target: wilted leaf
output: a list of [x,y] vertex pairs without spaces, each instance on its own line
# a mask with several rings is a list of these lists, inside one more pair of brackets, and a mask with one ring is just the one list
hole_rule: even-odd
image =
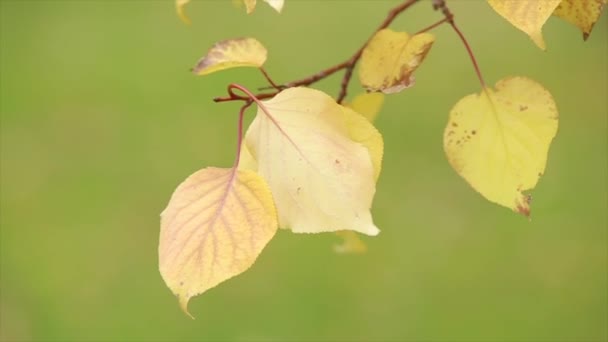
[[395,93],[413,85],[416,80],[412,74],[424,59],[434,41],[434,36],[428,33],[424,33],[411,36],[404,32],[395,32],[389,29],[383,29],[375,34],[365,48],[360,61],[359,78],[361,83],[367,90],[372,92],[381,91],[386,94]]
[[546,46],[542,34],[542,27],[562,0],[487,0],[491,7],[514,26],[529,35],[530,37],[538,47],[544,50]]
[[221,41],[215,44],[208,52],[197,64],[193,70],[193,72],[199,75],[204,75],[226,69],[238,67],[261,67],[267,59],[267,50],[260,42],[253,38],[238,38]]
[[248,269],[275,233],[277,229],[277,218],[271,194],[264,180],[253,171],[239,171],[232,169],[206,168],[193,174],[177,187],[167,207],[161,215],[161,229],[159,247],[159,261],[161,274],[166,284],[178,298],[181,307],[188,315],[187,306],[189,299]]
[[189,0],[176,0],[176,7],[177,13],[180,18],[184,23],[189,24],[191,23],[189,18],[188,17],[185,12],[185,5],[191,1]]
[[334,245],[334,252],[342,254],[361,254],[367,252],[367,247],[356,232],[347,230],[336,232],[336,235],[342,239],[342,243]]
[[380,111],[384,102],[384,93],[363,93],[356,96],[351,103],[347,105],[347,106],[365,117],[368,121],[373,122],[376,118]]
[[375,170],[374,163],[381,162],[382,138],[375,128],[359,114],[338,104],[329,96],[319,91],[307,88],[291,88],[283,91],[272,99],[263,102],[268,114],[261,107],[249,128],[246,137],[246,142],[253,157],[257,160],[259,173],[268,183],[275,199],[280,227],[289,228],[298,233],[313,233],[344,230],[353,230],[370,235],[376,235],[379,231],[372,221],[370,210],[375,190],[375,177],[380,165]]
[[529,217],[530,210],[529,205],[530,197],[521,193],[533,188],[544,171],[550,144],[557,131],[558,123],[558,113],[552,95],[539,84],[529,79],[521,77],[514,77],[499,81],[496,85],[496,90],[487,88],[479,94],[468,95],[462,99],[451,109],[449,121],[444,134],[444,148],[451,165],[472,187],[490,201],[510,208]]
[[583,39],[586,40],[592,31],[594,25],[598,20],[607,1],[605,0],[562,0],[558,7],[555,10],[553,14],[580,28],[583,33]]

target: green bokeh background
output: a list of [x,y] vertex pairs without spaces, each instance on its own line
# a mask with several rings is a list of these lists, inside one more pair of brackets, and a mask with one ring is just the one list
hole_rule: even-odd
[[[389,98],[376,124],[385,139],[384,165],[373,208],[374,219],[383,232],[376,238],[365,238],[370,251],[364,255],[336,255],[332,250],[336,235],[297,235],[281,230],[266,248],[252,269],[191,301],[190,309],[197,319],[192,321],[183,314],[159,275],[157,263],[159,216],[175,187],[188,175],[205,166],[229,166],[234,158],[237,103],[214,104],[210,98],[224,94],[227,83],[238,82],[254,89],[265,82],[255,69],[236,69],[200,78],[187,72],[216,40],[247,35],[256,37],[269,48],[267,69],[278,82],[301,78],[346,58],[368,37],[396,1],[328,1],[288,0],[281,16],[261,2],[254,14],[248,16],[228,1],[195,1],[186,8],[194,25],[184,26],[175,14],[173,1],[0,1],[1,163],[0,337],[4,340],[109,341],[250,340],[605,341],[608,337],[607,255],[608,169],[607,119],[608,69],[608,21],[605,14],[586,43],[577,29],[554,17],[545,25],[546,53],[492,11],[484,1],[450,1],[451,8],[474,49],[486,79],[492,84],[507,75],[526,75],[542,83],[554,95],[560,111],[560,129],[550,151],[546,173],[534,191],[532,221],[484,200],[450,169],[442,149],[442,134],[449,110],[459,98],[479,90],[478,81],[460,41],[446,25],[435,30],[438,40],[417,75],[417,86]],[[440,18],[427,1],[401,16],[391,27],[415,32]],[[319,88],[337,95],[340,76],[318,83]],[[352,94],[361,88],[353,82]]]

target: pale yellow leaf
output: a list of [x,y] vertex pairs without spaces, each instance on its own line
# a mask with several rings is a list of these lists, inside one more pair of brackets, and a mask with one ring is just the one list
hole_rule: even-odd
[[[284,5],[284,0],[262,0],[265,2],[271,7],[275,10],[280,13],[281,12]],[[247,13],[247,14],[251,14],[255,9],[257,2],[256,0],[242,0],[245,5]]]
[[472,187],[490,201],[507,207],[529,217],[529,207],[530,197],[522,193],[533,188],[544,171],[550,144],[557,131],[558,125],[558,114],[555,103],[550,93],[535,81],[522,77],[513,77],[499,81],[496,85],[496,90],[487,88],[479,94],[468,95],[459,101],[451,110],[449,121],[444,133],[444,148],[451,165]]
[[178,15],[183,22],[187,24],[190,24],[191,22],[189,18],[186,14],[185,11],[185,6],[191,1],[189,0],[176,0],[176,10]]
[[411,86],[416,82],[412,74],[423,61],[434,41],[434,36],[428,33],[424,33],[411,36],[404,32],[395,32],[389,29],[384,29],[377,32],[372,38],[363,51],[360,63],[359,78],[362,85],[370,92],[382,91],[387,94],[395,93]]
[[159,246],[159,258],[160,272],[166,284],[178,298],[181,308],[188,314],[187,306],[189,299],[248,269],[275,233],[277,229],[277,218],[272,196],[264,180],[253,171],[238,171],[234,169],[206,168],[196,172],[179,185],[173,194],[167,207],[161,215],[161,228]]
[[538,47],[544,50],[546,48],[542,33],[542,27],[562,0],[488,0],[488,2],[494,10],[514,26],[528,35]]
[[[382,154],[382,138],[375,128],[359,114],[338,104],[329,96],[317,90],[306,88],[291,88],[283,91],[272,99],[262,102],[267,112],[260,107],[246,134],[246,143],[258,165],[258,172],[268,183],[275,199],[279,220],[279,226],[300,233],[313,233],[343,230],[353,230],[369,235],[376,235],[379,231],[372,221],[370,210],[375,190],[375,170],[372,153]],[[366,145],[375,145],[373,153]]]
[[197,64],[193,70],[194,74],[205,75],[221,70],[238,67],[261,67],[267,59],[267,50],[260,42],[253,38],[238,38],[221,41],[215,44],[201,60]]
[[365,117],[368,121],[373,122],[376,118],[380,111],[384,102],[384,93],[363,93],[356,96],[351,103],[347,104],[347,106]]
[[341,243],[334,245],[334,252],[341,254],[361,254],[367,252],[367,247],[356,232],[347,230],[336,232],[336,235],[342,239]]
[[281,12],[284,5],[284,0],[264,0],[267,4],[279,13]]
[[583,39],[586,40],[590,34],[595,24],[598,20],[608,0],[562,0],[558,7],[554,10],[553,14],[580,28],[583,33]]

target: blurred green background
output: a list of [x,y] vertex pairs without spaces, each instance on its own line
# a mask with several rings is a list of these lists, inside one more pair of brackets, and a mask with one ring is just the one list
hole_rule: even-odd
[[[1,1],[1,182],[0,335],[2,340],[113,341],[250,340],[605,341],[608,337],[607,255],[608,175],[607,111],[608,77],[608,21],[605,14],[585,44],[578,29],[554,17],[545,25],[546,53],[491,10],[484,1],[453,1],[449,3],[477,56],[486,79],[491,84],[508,75],[526,75],[542,83],[554,95],[560,111],[560,129],[550,151],[546,173],[535,190],[531,221],[485,200],[453,172],[443,154],[442,135],[450,108],[460,98],[480,88],[466,51],[447,25],[436,29],[437,42],[417,75],[417,86],[389,98],[376,124],[385,138],[384,164],[372,212],[382,232],[377,238],[365,238],[370,250],[364,255],[336,255],[331,247],[340,240],[334,235],[297,235],[281,230],[250,270],[191,301],[190,310],[197,320],[187,318],[160,277],[157,264],[159,216],[175,187],[192,172],[209,165],[228,167],[233,161],[238,103],[214,104],[211,97],[224,95],[227,83],[237,82],[253,88],[266,84],[255,69],[236,69],[204,77],[195,77],[188,71],[215,41],[244,35],[257,37],[269,48],[268,71],[279,82],[301,78],[346,58],[366,39],[397,1],[330,1],[288,0],[280,16],[261,1],[255,13],[248,16],[228,1],[194,1],[186,9],[194,24],[188,27],[179,21],[172,1]],[[391,27],[414,32],[441,18],[426,1],[401,16]],[[337,95],[339,75],[316,86]],[[350,94],[359,91],[355,78]]]

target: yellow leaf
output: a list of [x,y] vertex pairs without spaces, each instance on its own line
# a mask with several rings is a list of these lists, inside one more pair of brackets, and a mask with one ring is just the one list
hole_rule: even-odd
[[238,67],[261,67],[267,59],[267,50],[260,42],[253,38],[238,38],[221,41],[215,44],[201,60],[197,64],[193,70],[193,72],[199,75],[206,75],[221,70]]
[[605,0],[562,0],[558,7],[554,10],[553,14],[580,28],[583,33],[583,39],[586,40],[592,31],[594,25],[598,20],[607,1]]
[[352,231],[345,230],[336,232],[336,235],[343,239],[342,244],[336,244],[334,247],[334,252],[342,254],[361,254],[367,252],[367,247],[356,232]]
[[281,12],[284,5],[284,0],[264,0],[267,4],[279,13]]
[[383,140],[381,135],[365,117],[351,109],[343,106],[340,106],[345,115],[345,121],[347,128],[348,137],[354,141],[363,145],[369,151],[374,173],[374,181],[378,179],[381,172],[381,168],[383,153]]
[[[264,0],[264,2],[265,2],[275,10],[280,13],[282,10],[284,4],[284,0]],[[246,8],[247,14],[249,14],[253,12],[256,6],[257,1],[255,0],[243,0],[244,3]]]
[[384,102],[384,93],[363,93],[356,96],[351,103],[347,105],[347,106],[363,116],[371,122],[375,120],[381,109]]
[[190,24],[191,22],[185,12],[185,5],[191,1],[189,0],[176,0],[176,7],[177,13],[181,20],[186,24]]
[[552,95],[538,83],[523,77],[513,77],[499,81],[496,85],[496,90],[487,88],[479,94],[468,95],[462,99],[451,109],[449,121],[444,133],[444,148],[451,165],[472,187],[490,201],[510,208],[529,217],[529,205],[530,197],[521,193],[533,188],[544,171],[550,144],[557,131],[558,125],[558,113]]
[[542,34],[542,27],[562,0],[488,0],[488,2],[494,10],[514,26],[528,35],[538,47],[544,50],[546,46]]
[[[353,230],[369,235],[376,235],[379,231],[372,221],[370,210],[375,190],[375,171],[372,153],[382,154],[382,137],[367,120],[357,113],[336,103],[331,97],[317,90],[306,88],[291,88],[283,91],[270,100],[264,101],[246,134],[246,143],[258,165],[258,172],[268,183],[275,199],[279,220],[279,226],[300,233],[313,233],[343,230]],[[373,151],[367,145],[374,145]]]
[[406,32],[395,32],[389,29],[382,29],[374,35],[363,51],[360,63],[359,78],[362,85],[370,92],[382,91],[387,94],[399,92],[415,83],[415,79],[412,74],[424,59],[432,45],[435,37],[427,32],[410,37]]
[[159,247],[160,272],[166,284],[178,298],[181,308],[189,315],[187,308],[189,299],[248,269],[275,233],[277,229],[277,217],[271,194],[264,180],[253,171],[238,171],[234,169],[206,168],[194,173],[178,186],[161,216],[161,227]]

